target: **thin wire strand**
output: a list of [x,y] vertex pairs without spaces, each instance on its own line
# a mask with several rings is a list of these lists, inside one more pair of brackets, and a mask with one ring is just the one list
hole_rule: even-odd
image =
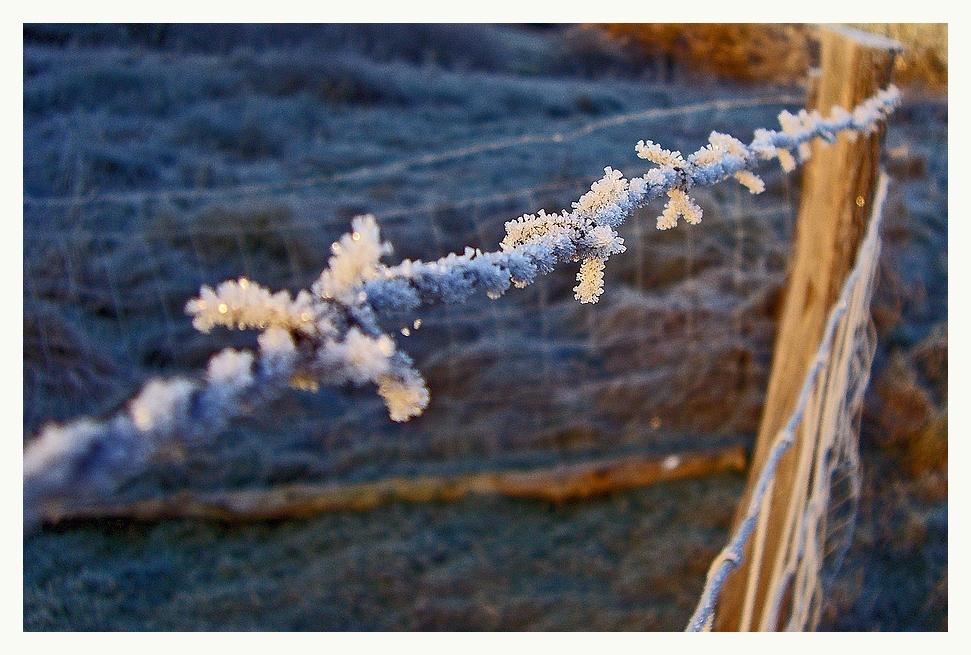
[[[730,573],[743,562],[745,547],[752,535],[760,518],[764,501],[771,488],[779,461],[794,443],[796,431],[809,414],[811,401],[828,366],[849,367],[853,357],[843,356],[833,362],[834,346],[838,356],[840,351],[836,338],[838,329],[845,323],[856,325],[869,321],[869,304],[880,247],[880,229],[889,180],[885,172],[881,171],[866,236],[859,249],[856,263],[844,283],[838,300],[832,309],[812,366],[806,376],[794,411],[786,425],[779,433],[758,479],[744,518],[727,545],[711,564],[697,607],[688,624],[686,631],[705,631],[711,629],[718,600],[725,581]],[[851,393],[834,398],[834,402],[857,406],[869,378],[869,363],[857,373],[851,385]],[[872,352],[872,344],[856,343],[853,352]],[[777,587],[768,589],[767,598],[783,598]],[[802,630],[813,626],[799,625],[790,620],[788,629]],[[791,572],[775,582],[784,587],[791,577]],[[853,413],[848,408],[841,414],[848,416]],[[851,332],[854,336],[861,331],[855,328]],[[852,437],[856,432],[843,431]]]
[[281,183],[228,186],[212,188],[187,188],[150,192],[106,193],[84,196],[79,193],[70,197],[40,197],[24,196],[24,205],[55,207],[76,206],[100,203],[127,204],[150,201],[175,200],[223,199],[232,196],[265,195],[331,184],[339,184],[357,180],[385,177],[411,169],[452,161],[484,153],[528,145],[568,142],[601,130],[637,122],[647,122],[712,110],[722,111],[802,103],[804,99],[795,95],[785,94],[745,99],[722,99],[668,108],[659,108],[624,114],[588,123],[573,131],[526,135],[513,139],[502,139],[394,162],[381,166],[366,166],[342,173],[324,176],[312,176]]

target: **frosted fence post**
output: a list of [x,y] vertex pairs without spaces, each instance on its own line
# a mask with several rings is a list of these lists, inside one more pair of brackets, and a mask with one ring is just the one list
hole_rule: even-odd
[[[841,134],[834,145],[817,138],[811,145],[812,155],[803,171],[801,197],[782,310],[780,315],[764,409],[752,459],[746,490],[736,510],[733,530],[738,528],[776,436],[793,410],[801,386],[824,331],[829,308],[837,298],[862,239],[875,191],[883,127],[868,135]],[[890,83],[895,58],[902,48],[897,42],[853,29],[827,26],[818,30],[821,47],[821,76],[811,90],[808,109],[827,114],[835,104],[851,111],[859,102]],[[743,562],[726,580],[716,610],[714,629],[722,631],[748,631],[760,625],[768,602],[767,587],[779,549],[785,548],[784,529],[787,508],[793,492],[795,465],[801,444],[797,441],[780,460],[771,495],[764,542],[759,546],[761,557],[753,561],[754,543],[747,543]],[[743,619],[743,606],[747,592],[754,601]],[[780,615],[778,625],[784,625],[786,616]]]

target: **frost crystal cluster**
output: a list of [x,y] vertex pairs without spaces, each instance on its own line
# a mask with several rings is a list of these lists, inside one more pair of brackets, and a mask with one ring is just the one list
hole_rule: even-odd
[[681,218],[692,225],[702,221],[702,210],[689,194],[694,186],[711,186],[732,177],[754,194],[764,191],[764,183],[752,170],[761,161],[777,158],[787,172],[810,155],[808,143],[817,136],[831,142],[843,131],[870,133],[899,103],[900,91],[891,85],[849,112],[834,106],[829,119],[816,112],[780,113],[781,131],[758,129],[749,146],[729,135],[712,132],[707,145],[686,157],[645,140],[635,146],[636,154],[657,166],[644,175],[629,180],[611,167],[567,212],[527,214],[505,224],[506,235],[495,252],[468,249],[428,262],[406,260],[391,266],[381,260],[393,252],[390,244],[382,241],[376,219],[370,215],[353,218],[350,231],[333,244],[327,267],[308,291],[274,293],[245,278],[205,288],[185,306],[196,328],[206,333],[215,327],[260,330],[257,353],[227,349],[214,356],[200,379],[152,380],[118,415],[102,421],[83,419],[64,426],[50,425],[24,450],[25,507],[73,488],[76,493],[110,487],[164,442],[177,439],[185,442],[219,430],[245,404],[268,398],[289,386],[314,389],[321,385],[374,384],[394,421],[406,421],[424,412],[430,395],[411,359],[377,323],[380,313],[410,311],[426,303],[464,301],[479,288],[496,300],[512,286],[524,287],[562,262],[579,262],[575,298],[582,303],[596,303],[604,290],[604,269],[608,258],[626,249],[616,230],[633,210],[666,195],[656,228],[673,229]]

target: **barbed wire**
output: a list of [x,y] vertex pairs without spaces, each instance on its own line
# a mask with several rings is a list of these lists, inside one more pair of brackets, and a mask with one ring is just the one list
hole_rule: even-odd
[[[249,351],[224,350],[210,359],[207,371],[198,378],[152,379],[123,411],[106,420],[81,419],[63,426],[49,425],[24,451],[24,481],[25,525],[35,519],[39,508],[84,493],[106,493],[142,469],[154,450],[176,439],[203,440],[226,425],[242,405],[251,407],[276,396],[298,378],[324,384],[375,382],[393,420],[406,420],[422,412],[428,401],[428,390],[412,362],[377,325],[375,311],[409,305],[415,300],[455,302],[466,298],[477,285],[499,296],[513,283],[526,284],[561,260],[601,260],[622,250],[614,229],[630,212],[666,191],[680,191],[685,219],[697,223],[685,193],[692,183],[707,187],[756,165],[758,152],[763,160],[837,129],[860,129],[882,118],[881,111],[863,113],[862,122],[850,115],[835,117],[832,122],[807,115],[783,131],[758,133],[751,149],[733,138],[712,133],[712,144],[686,159],[655,147],[644,156],[660,166],[629,183],[611,170],[563,216],[526,217],[506,224],[510,243],[495,253],[468,252],[426,264],[407,261],[392,269],[378,264],[386,250],[373,217],[360,217],[352,223],[352,230],[332,246],[334,256],[313,290],[291,297],[285,291],[274,294],[244,278],[204,291],[189,303],[199,330],[218,325],[261,329],[258,357]],[[592,303],[600,295],[581,278],[576,297]],[[879,106],[892,111],[894,93],[888,94]],[[750,177],[743,184],[755,187]]]

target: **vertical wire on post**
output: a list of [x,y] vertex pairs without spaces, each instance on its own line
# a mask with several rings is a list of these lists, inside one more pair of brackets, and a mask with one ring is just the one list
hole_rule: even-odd
[[[823,419],[819,411],[827,411],[832,423],[831,444],[816,444],[815,455],[823,459],[834,451],[856,453],[858,432],[853,417],[858,415],[867,383],[874,350],[872,324],[869,311],[880,248],[879,233],[889,180],[885,173],[881,173],[872,205],[869,224],[852,269],[844,282],[838,302],[831,307],[824,332],[811,368],[804,379],[795,410],[777,436],[759,473],[743,519],[738,523],[728,544],[712,562],[696,609],[687,626],[686,631],[708,631],[714,627],[718,605],[730,574],[734,571],[757,567],[763,550],[760,523],[765,521],[781,457],[796,443],[795,430],[818,428]],[[822,601],[821,553],[826,546],[808,548],[807,544],[819,545],[819,540],[809,541],[810,528],[819,534],[819,522],[829,506],[832,472],[820,463],[815,476],[802,474],[805,484],[812,483],[812,491],[803,503],[804,526],[794,532],[787,552],[795,556],[787,567],[785,554],[780,552],[781,564],[774,571],[774,580],[767,587],[767,602],[759,622],[760,629],[777,629],[779,619],[784,617],[786,630],[813,629],[819,620]],[[751,628],[753,599],[759,587],[759,568],[752,572],[753,583],[744,588],[744,596],[738,607],[740,619],[738,630]],[[824,404],[820,404],[819,396],[828,392],[830,396]],[[859,465],[859,457],[850,455],[850,465]],[[799,585],[790,594],[789,584]],[[785,598],[790,598],[791,606],[785,607]],[[746,548],[751,559],[744,561]]]
[[[767,461],[778,428],[791,414],[800,392],[798,387],[826,325],[826,314],[839,294],[865,229],[867,205],[873,201],[883,130],[853,140],[842,134],[832,146],[818,140],[812,144],[812,158],[803,172],[799,214],[788,275],[788,282],[778,328],[764,410],[752,460],[752,472],[734,520],[736,528],[743,521],[759,475]],[[827,112],[834,104],[848,110],[890,82],[894,59],[901,48],[898,43],[848,28],[825,27],[820,29],[822,77],[809,108]],[[797,473],[798,453],[787,453],[779,465],[778,482],[774,488],[773,515],[769,518],[768,543],[762,570],[772,571],[778,559],[776,549],[785,549],[784,536],[790,534],[786,512]],[[737,630],[747,583],[745,569],[728,576],[715,625],[718,630]],[[761,614],[770,592],[763,586],[768,576],[760,574],[760,588],[757,592],[756,613]]]

